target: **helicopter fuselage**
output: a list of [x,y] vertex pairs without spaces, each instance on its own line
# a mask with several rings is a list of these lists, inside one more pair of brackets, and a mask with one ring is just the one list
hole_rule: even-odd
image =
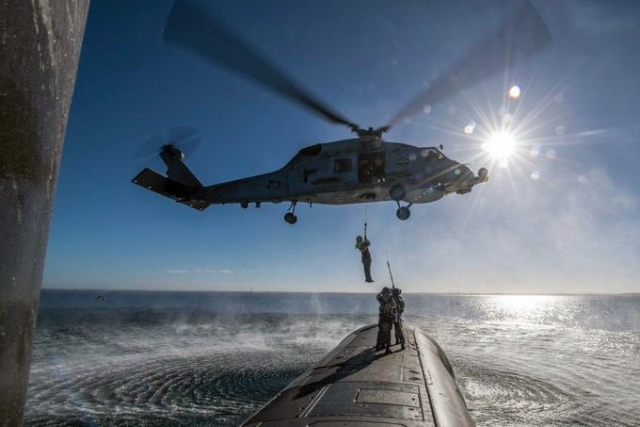
[[[362,136],[358,138],[312,145],[302,149],[281,169],[268,173],[203,187],[190,173],[182,161],[180,150],[168,145],[160,155],[168,167],[166,178],[148,169],[140,173],[133,182],[202,211],[211,204],[239,203],[244,209],[254,202],[258,206],[263,202],[290,202],[294,208],[297,202],[336,205],[388,201],[392,200],[398,203],[397,215],[401,219],[407,219],[410,214],[408,208],[412,204],[434,202],[451,193],[463,194],[470,191],[474,185],[488,179],[486,169],[482,168],[476,177],[467,166],[447,158],[436,147],[418,147],[402,143],[384,141],[380,138]],[[287,222],[295,222],[295,215],[289,215]],[[407,202],[409,206],[401,207],[400,201]]]
[[[475,184],[473,174],[468,167],[445,157],[436,147],[417,147],[402,143],[386,142],[379,140],[363,141],[359,138],[313,145],[300,150],[283,168],[273,172],[205,187],[193,196],[213,204],[238,203],[246,205],[250,203],[286,201],[335,205],[395,200],[394,196],[409,203],[426,203],[436,201],[448,193],[468,190]],[[395,187],[404,189],[395,193],[389,190]]]

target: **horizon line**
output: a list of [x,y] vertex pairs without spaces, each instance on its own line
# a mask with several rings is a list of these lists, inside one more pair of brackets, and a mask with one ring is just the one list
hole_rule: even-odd
[[[115,292],[130,293],[138,292],[141,293],[202,293],[257,294],[369,294],[365,291],[357,292],[323,291],[298,291],[248,290],[190,290],[130,289],[103,289],[81,288],[66,288],[42,287],[40,291],[57,291],[117,293]],[[406,295],[448,295],[471,296],[606,296],[610,295],[621,296],[640,296],[639,292],[598,293],[594,292],[560,293],[516,293],[492,292],[402,292]]]

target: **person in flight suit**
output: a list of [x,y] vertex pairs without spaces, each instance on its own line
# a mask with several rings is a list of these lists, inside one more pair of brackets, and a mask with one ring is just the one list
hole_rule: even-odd
[[373,283],[374,281],[371,277],[370,269],[372,260],[371,259],[371,255],[369,249],[370,244],[365,235],[365,239],[361,236],[356,236],[356,243],[355,247],[361,252],[362,256],[362,262],[364,267],[365,281],[368,283]]

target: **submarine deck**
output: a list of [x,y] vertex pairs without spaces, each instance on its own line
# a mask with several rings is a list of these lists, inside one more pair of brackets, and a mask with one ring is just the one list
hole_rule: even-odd
[[455,381],[452,369],[443,351],[435,341],[417,329],[404,328],[407,345],[405,350],[401,350],[399,345],[392,347],[393,353],[385,356],[383,351],[375,351],[377,325],[373,324],[362,328],[352,333],[322,359],[290,384],[242,425],[247,427],[298,426],[327,427],[401,426],[410,427],[425,426],[448,427],[460,427],[475,426]]

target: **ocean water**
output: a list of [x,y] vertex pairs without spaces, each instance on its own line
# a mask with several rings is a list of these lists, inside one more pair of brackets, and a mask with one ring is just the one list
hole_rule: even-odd
[[[42,295],[32,358],[25,426],[226,426],[239,424],[355,329],[377,321],[376,294],[181,293],[57,291],[45,290]],[[477,426],[640,426],[640,296],[504,296],[414,295],[404,295],[407,305],[406,322],[432,335],[446,351]]]

